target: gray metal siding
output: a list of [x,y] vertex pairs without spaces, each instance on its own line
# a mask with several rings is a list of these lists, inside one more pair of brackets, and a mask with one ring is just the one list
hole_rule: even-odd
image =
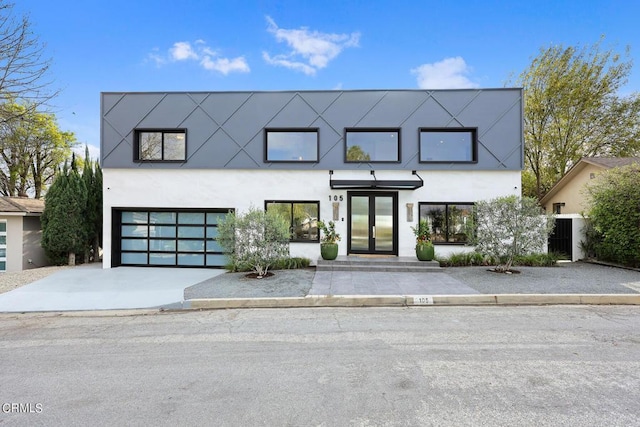
[[[522,88],[506,89],[319,91],[249,92],[101,93],[101,159],[103,168],[227,169],[278,169],[347,170],[360,168],[382,170],[521,170],[523,166],[523,107]],[[420,127],[478,127],[478,163],[419,164],[419,131]],[[369,164],[344,163],[344,129],[358,127],[401,128],[401,163]],[[266,127],[277,128],[319,128],[320,159],[318,163],[264,163],[264,131]],[[158,129],[187,128],[187,161],[183,163],[137,163],[133,161],[134,133],[135,128]]]

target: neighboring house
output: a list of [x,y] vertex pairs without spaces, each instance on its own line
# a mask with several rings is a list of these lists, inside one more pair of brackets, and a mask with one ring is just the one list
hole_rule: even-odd
[[579,160],[550,190],[539,202],[547,212],[555,214],[555,228],[549,240],[548,250],[561,254],[570,260],[575,261],[585,257],[581,243],[586,240],[585,233],[585,221],[583,215],[588,208],[586,190],[588,183],[592,182],[601,172],[613,168],[640,162],[640,158],[590,157],[586,157]]
[[586,157],[579,160],[549,191],[541,200],[541,204],[547,212],[558,214],[581,214],[588,208],[585,191],[587,184],[597,177],[597,175],[603,171],[613,168],[628,165],[633,163],[640,162],[640,158],[634,157],[617,158],[615,157]]
[[523,165],[523,89],[504,89],[221,92],[101,93],[101,162],[104,178],[104,268],[126,265],[221,267],[226,261],[216,240],[218,222],[231,210],[242,213],[252,206],[277,210],[291,222],[291,255],[318,259],[320,252],[317,219],[336,220],[336,229],[342,236],[339,254],[370,254],[394,256],[414,256],[415,238],[411,229],[421,217],[429,222],[438,255],[465,250],[474,201],[521,193],[521,172]]
[[40,243],[42,231],[40,217],[44,209],[44,200],[16,197],[0,197],[0,271],[5,272],[19,271],[49,265]]

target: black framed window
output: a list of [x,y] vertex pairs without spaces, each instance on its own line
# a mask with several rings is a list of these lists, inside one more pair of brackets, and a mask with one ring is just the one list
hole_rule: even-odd
[[354,162],[358,163],[367,162],[400,162],[400,129],[394,128],[375,128],[371,129],[361,128],[347,128],[345,131],[345,162],[349,163]]
[[477,129],[473,128],[420,128],[420,136],[419,147],[420,155],[419,159],[420,163],[441,162],[451,163],[449,162],[472,163],[477,162]]
[[186,159],[186,130],[182,129],[172,130],[144,130],[140,129],[135,131],[135,160],[142,162],[184,162]]
[[305,128],[303,129],[265,129],[265,162],[318,162],[319,156],[319,132],[317,128]]
[[562,209],[565,205],[565,203],[553,203],[552,208],[553,206],[553,213],[556,214],[561,214],[561,211]]
[[473,209],[474,203],[433,203],[419,202],[419,219],[427,221],[431,235],[431,239],[433,243],[443,243],[464,244],[468,243],[474,231]]
[[290,232],[291,236],[290,241],[295,242],[319,242],[318,221],[320,208],[319,201],[265,201],[265,209],[268,211],[274,211],[283,217],[290,225]]

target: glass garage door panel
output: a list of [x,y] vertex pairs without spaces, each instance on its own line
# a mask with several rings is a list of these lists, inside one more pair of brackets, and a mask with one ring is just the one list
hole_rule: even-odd
[[369,249],[369,196],[353,196],[351,199],[351,250],[358,251],[365,251]]
[[120,264],[125,265],[176,266],[223,267],[227,262],[226,258],[222,253],[222,249],[217,241],[218,231],[218,223],[227,215],[228,209],[224,212],[190,211],[120,211]]

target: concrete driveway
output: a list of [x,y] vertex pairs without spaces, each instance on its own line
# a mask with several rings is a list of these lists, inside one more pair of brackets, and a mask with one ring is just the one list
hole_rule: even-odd
[[136,309],[144,308],[167,307],[183,301],[185,288],[222,274],[224,270],[203,269],[149,268],[122,267],[103,270],[100,264],[91,264],[60,271],[45,278],[0,295],[0,312],[66,311],[79,310]]

